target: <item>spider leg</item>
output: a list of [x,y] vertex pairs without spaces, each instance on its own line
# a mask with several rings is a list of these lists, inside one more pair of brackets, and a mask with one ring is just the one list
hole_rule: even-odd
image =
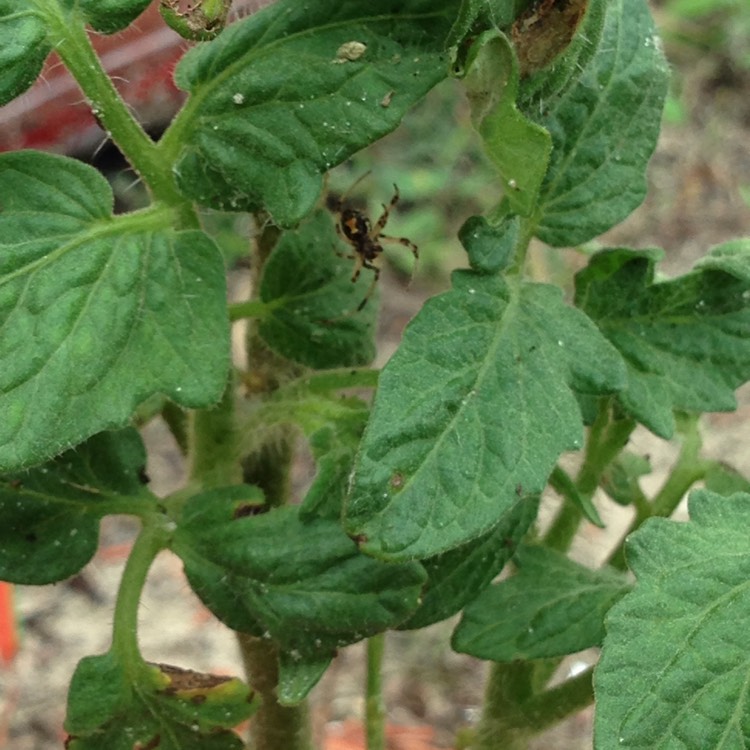
[[386,243],[395,244],[400,244],[410,249],[416,259],[419,258],[418,246],[407,238],[403,237],[396,237],[380,234],[377,238],[378,242],[382,241]]
[[376,266],[366,259],[363,259],[360,265],[373,271],[373,278],[371,283],[365,296],[356,309],[356,313],[362,310],[368,302],[374,291],[380,276],[380,268]]
[[356,260],[358,256],[355,254],[347,254],[341,252],[334,246],[333,248],[334,252],[338,257],[343,258],[349,260]]
[[387,223],[390,212],[399,200],[400,196],[399,190],[396,184],[394,182],[394,194],[389,204],[388,205],[382,204],[383,211],[380,217],[374,226],[372,232],[373,236],[378,236]]
[[352,283],[356,282],[360,275],[363,266],[367,267],[371,267],[361,254],[356,254],[354,257],[355,261],[355,265],[351,279]]
[[411,284],[411,281],[416,273],[419,259],[419,255],[418,246],[407,238],[401,237],[393,237],[381,234],[377,237],[378,242],[382,242],[392,244],[399,244],[410,249],[415,259],[411,274],[411,278],[408,284]]
[[326,324],[331,324],[337,321],[351,317],[361,311],[365,306],[371,297],[379,278],[380,273],[380,269],[362,256],[358,255],[354,274],[352,278],[352,283],[357,280],[363,267],[373,271],[373,279],[364,298],[356,308],[335,317],[320,321]]

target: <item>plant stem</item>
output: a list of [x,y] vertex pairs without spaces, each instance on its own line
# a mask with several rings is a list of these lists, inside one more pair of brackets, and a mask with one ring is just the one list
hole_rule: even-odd
[[197,226],[197,220],[192,208],[177,190],[171,170],[171,163],[164,160],[159,154],[154,143],[131,114],[102,66],[86,32],[82,18],[76,10],[66,12],[61,9],[61,4],[33,0],[44,18],[49,30],[49,37],[55,41],[55,49],[89,101],[92,111],[136,171],[145,181],[156,199],[182,208],[183,225]]
[[190,436],[189,431],[189,423],[190,421],[188,413],[176,404],[168,400],[164,404],[161,410],[161,416],[175,440],[182,454],[187,455],[189,451]]
[[550,689],[536,695],[524,705],[524,711],[530,726],[534,727],[538,732],[551,727],[567,717],[589,706],[594,701],[593,680],[593,666]]
[[112,650],[115,654],[119,663],[130,678],[143,666],[143,660],[139,650],[137,637],[138,611],[141,594],[150,567],[155,557],[167,544],[169,532],[162,522],[161,516],[153,516],[144,520],[144,525],[133,546],[127,560],[122,576],[115,605]]
[[521,708],[523,702],[532,695],[533,665],[529,662],[519,662],[505,663],[494,662],[491,666],[486,688],[483,712],[472,747],[476,750],[495,750],[499,748],[506,750],[525,750],[534,732],[526,725]]
[[683,432],[683,440],[680,453],[672,471],[662,487],[654,498],[651,505],[651,516],[667,517],[672,514],[689,488],[697,481],[703,478],[706,472],[711,465],[709,461],[701,459],[702,438],[700,434],[698,417],[694,416],[689,422]]
[[516,244],[513,258],[508,267],[506,274],[510,276],[521,275],[527,258],[529,247],[532,239],[536,231],[539,221],[538,216],[535,215],[529,218],[521,218],[519,235]]
[[541,692],[534,692],[535,674],[535,665],[529,662],[513,662],[509,663],[493,663],[490,672],[484,706],[484,712],[472,747],[478,750],[525,750],[532,737],[592,703],[594,698],[592,677],[594,669],[590,668],[555,687]]
[[697,417],[693,417],[688,423],[684,431],[680,452],[671,472],[651,503],[637,503],[636,514],[623,535],[622,540],[609,559],[609,564],[617,569],[624,570],[627,566],[625,556],[625,540],[629,534],[638,528],[650,517],[670,517],[688,490],[698,481],[703,478],[712,464],[708,461],[700,458],[702,443]]
[[[312,745],[312,734],[307,706],[304,702],[294,706],[282,706],[278,701],[276,689],[278,685],[278,649],[272,641],[238,633],[238,641],[249,682],[262,698],[261,706],[254,716],[250,727],[251,745],[254,750],[309,750]],[[263,489],[267,505],[273,507],[284,505],[289,500],[290,484],[290,469],[294,451],[294,434],[285,425],[274,431],[248,455],[242,458],[243,481]],[[268,348],[258,332],[257,321],[250,319],[247,324],[246,345],[248,360],[248,371],[256,384],[251,397],[261,400],[295,377],[302,373],[302,368],[278,356]],[[253,295],[257,297],[264,263],[272,251],[279,236],[279,230],[261,218],[258,223],[266,228],[259,235],[251,266]]]
[[198,486],[205,489],[242,483],[242,469],[237,458],[238,452],[236,446],[237,437],[234,418],[235,394],[233,379],[231,377],[218,405],[212,409],[199,410],[192,413],[190,437],[191,480]]
[[230,321],[234,322],[246,318],[266,318],[274,308],[282,306],[285,300],[281,299],[275,300],[271,303],[266,303],[256,299],[246,301],[229,305],[229,313]]
[[252,750],[312,750],[312,736],[308,712],[306,704],[294,706],[283,706],[278,703],[276,692],[278,684],[278,650],[272,641],[244,634],[238,632],[237,637],[244,663],[252,685],[262,699],[261,707],[253,717],[250,728]]
[[385,713],[382,694],[382,667],[385,639],[385,634],[381,633],[368,639],[367,644],[366,704],[366,730],[367,750],[385,750]]
[[[626,444],[635,426],[635,420],[613,418],[609,400],[603,400],[596,419],[590,428],[587,438],[584,460],[576,479],[576,488],[583,501],[591,501],[606,468],[619,454]],[[565,499],[558,515],[544,538],[545,545],[563,552],[568,550],[578,529],[583,514],[579,505]]]

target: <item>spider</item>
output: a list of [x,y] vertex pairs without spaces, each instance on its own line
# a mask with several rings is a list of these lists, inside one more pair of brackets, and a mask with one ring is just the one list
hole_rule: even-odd
[[[394,194],[388,205],[382,204],[383,212],[373,226],[370,220],[363,212],[352,207],[345,202],[345,197],[329,196],[327,202],[328,208],[338,215],[336,226],[337,234],[354,249],[354,254],[336,253],[341,257],[356,261],[351,280],[356,283],[363,267],[373,271],[373,278],[367,293],[354,312],[360,312],[369,300],[379,279],[381,269],[373,263],[383,251],[382,243],[400,244],[410,249],[417,263],[419,257],[418,246],[406,238],[389,236],[382,233],[387,223],[390,212],[401,197],[398,188],[394,183]],[[367,175],[363,175],[350,187],[348,192]]]

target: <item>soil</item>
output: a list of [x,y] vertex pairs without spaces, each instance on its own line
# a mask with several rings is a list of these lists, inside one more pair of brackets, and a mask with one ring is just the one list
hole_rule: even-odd
[[[678,63],[686,120],[665,126],[649,170],[649,195],[644,204],[603,239],[609,245],[664,248],[666,255],[662,270],[669,275],[683,272],[712,245],[746,234],[750,228],[750,69],[728,63],[719,52]],[[109,646],[114,597],[129,545],[138,527],[133,521],[117,517],[103,520],[100,549],[92,563],[78,577],[52,586],[15,588],[16,614],[22,634],[21,648],[12,664],[0,668],[0,747],[12,750],[51,750],[62,747],[66,690],[75,665],[85,655],[103,653]],[[417,633],[389,634],[384,679],[391,748],[451,747],[458,729],[476,722],[482,701],[484,663],[452,653],[447,645],[453,623],[447,622]],[[179,559],[166,552],[158,558],[147,583],[142,604],[140,632],[146,658],[202,671],[232,674],[242,673],[233,634],[209,614],[186,585]],[[315,723],[319,736],[327,733],[327,750],[350,750],[362,746],[356,723],[363,713],[363,649],[360,643],[342,651],[312,697]],[[739,390],[739,408],[735,413],[707,415],[704,422],[706,452],[750,473],[750,387]],[[433,289],[420,288],[418,281],[409,292],[385,272],[379,361],[385,361],[397,344],[403,327]],[[154,491],[166,494],[179,486],[184,470],[179,454],[164,426],[155,422],[144,431],[151,454],[148,470]],[[588,709],[538,739],[536,748],[591,748],[592,711]],[[651,457],[656,471],[646,479],[646,490],[659,485],[675,455],[675,448],[642,430],[635,434],[630,447]],[[608,529],[585,528],[574,555],[591,563],[601,559],[623,520],[622,515],[607,513]],[[594,651],[569,658],[561,669],[572,670],[597,658]]]

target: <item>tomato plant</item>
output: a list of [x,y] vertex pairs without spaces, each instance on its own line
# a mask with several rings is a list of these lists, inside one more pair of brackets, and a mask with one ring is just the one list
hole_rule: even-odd
[[[31,85],[53,48],[76,79],[93,111],[148,188],[148,207],[115,216],[110,186],[94,168],[66,157],[31,151],[0,154],[0,576],[5,581],[40,585],[73,576],[93,557],[103,516],[129,513],[141,522],[118,589],[110,651],[82,659],[72,678],[66,723],[69,748],[240,748],[236,726],[249,717],[252,747],[267,750],[311,747],[305,700],[342,646],[370,638],[369,747],[384,746],[376,676],[385,630],[421,628],[461,613],[452,646],[491,662],[483,716],[470,743],[478,749],[525,747],[530,737],[597,699],[596,748],[743,746],[749,736],[744,639],[750,498],[747,478],[700,455],[699,414],[735,408],[734,390],[750,376],[750,242],[740,239],[713,248],[684,276],[660,278],[660,251],[613,247],[592,252],[574,279],[574,295],[532,278],[527,260],[534,237],[563,253],[587,243],[626,217],[646,196],[645,170],[658,136],[669,73],[645,0],[506,1],[500,0],[280,0],[252,16],[227,24],[227,2],[162,3],[169,25],[197,41],[174,71],[187,101],[156,142],[135,122],[94,53],[85,27],[111,34],[134,22],[148,0],[1,0],[0,102],[7,103]],[[377,299],[370,296],[385,220],[324,208],[326,172],[398,127],[405,114],[446,76],[464,87],[475,129],[502,185],[488,214],[466,217],[459,236],[467,257],[448,290],[429,299],[408,326],[396,353],[380,371],[372,368]],[[168,548],[181,558],[188,583],[215,615],[238,634],[248,682],[149,663],[140,654],[136,617],[141,590],[155,555]],[[251,213],[259,229],[247,252],[253,275],[252,297],[228,305],[224,262],[198,211]],[[143,474],[146,452],[136,427],[161,414],[170,426],[191,467],[186,485],[166,498],[153,495]],[[634,510],[630,528],[601,569],[586,568],[567,555],[582,522],[601,525],[596,489]],[[648,497],[638,480],[649,469],[626,448],[637,424],[666,439],[681,435],[681,453],[662,489]],[[299,434],[305,437],[317,469],[305,497],[292,498],[288,476]],[[599,664],[550,687],[548,680],[563,657],[594,645],[603,648]],[[554,522],[542,533],[536,525],[540,494],[549,486],[564,499]],[[230,328],[246,322],[246,364],[230,364]],[[707,487],[691,494],[689,523],[668,520],[685,493],[701,480]],[[572,474],[559,459],[578,451],[580,467]],[[364,266],[356,281],[344,253]],[[515,574],[495,582],[507,565]]]

